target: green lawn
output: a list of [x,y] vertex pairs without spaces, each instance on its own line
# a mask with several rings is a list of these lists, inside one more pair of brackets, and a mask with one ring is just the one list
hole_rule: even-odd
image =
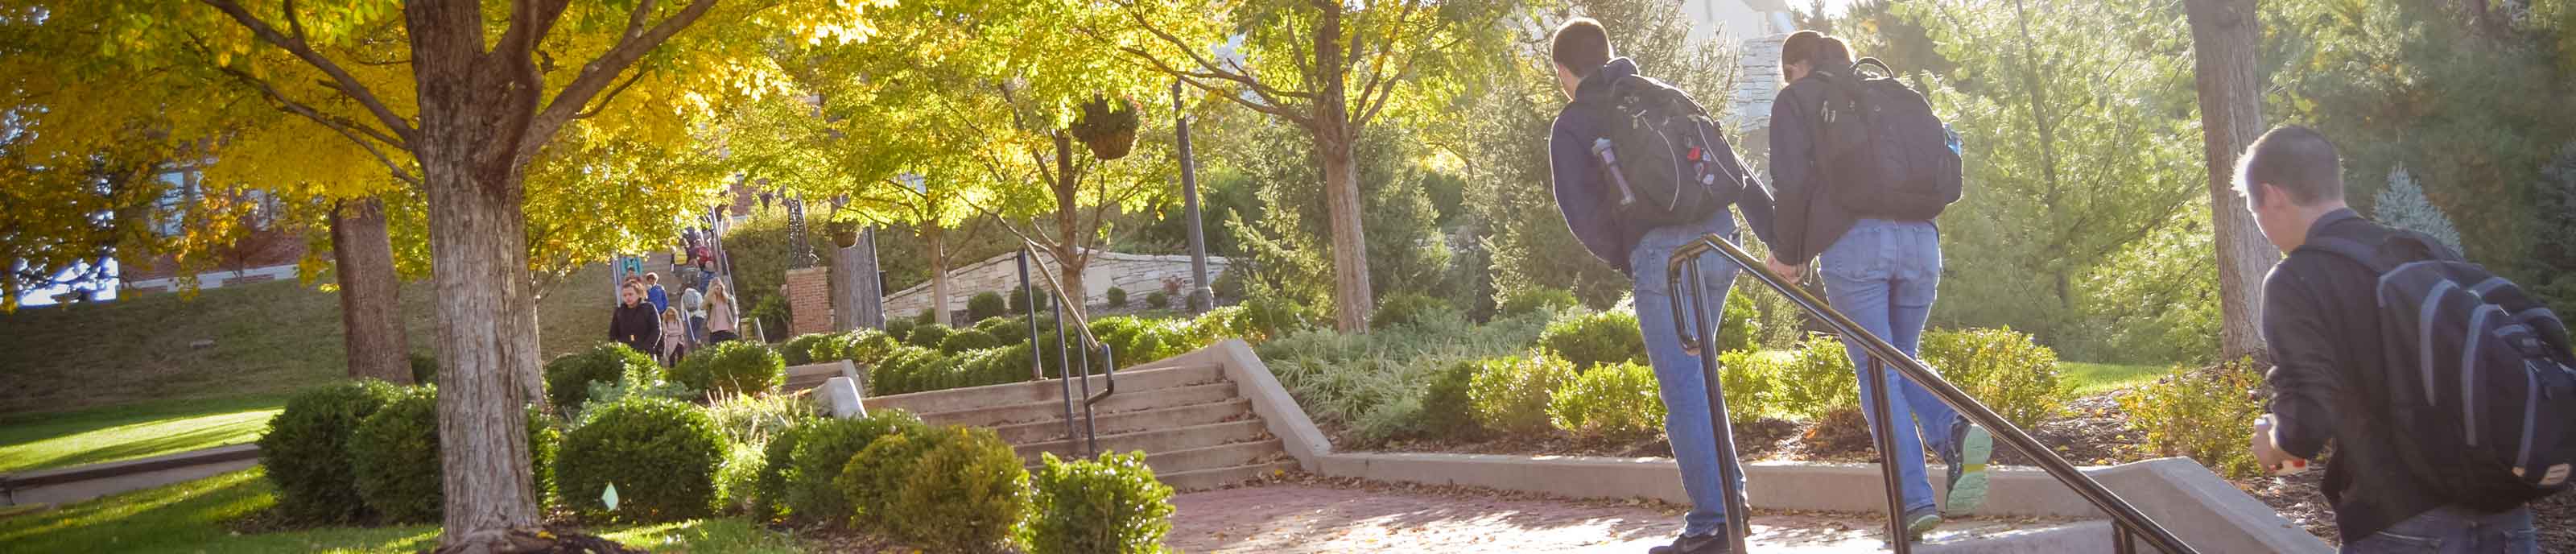
[[[98,304],[20,309],[0,316],[0,384],[0,417],[67,412],[145,402],[288,394],[347,375],[338,296],[290,280],[203,290],[193,298],[167,293],[146,294]],[[580,270],[551,285],[538,305],[540,353],[549,356],[583,348],[604,339],[609,307],[606,265]],[[430,351],[435,327],[432,289],[426,281],[403,285],[400,305],[413,351]]]
[[284,401],[282,396],[260,395],[210,399],[158,401],[50,414],[0,417],[0,474],[131,459],[255,441],[265,429],[267,421],[279,411]]
[[2135,385],[2150,383],[2168,373],[2169,367],[2160,365],[2140,365],[2073,362],[2060,362],[2062,382],[2073,388],[2077,396],[2089,395]]
[[[434,547],[438,530],[434,525],[369,528],[330,528],[281,533],[234,535],[223,523],[266,508],[274,503],[273,490],[257,468],[164,487],[111,496],[40,513],[0,517],[0,553],[107,552],[145,553],[414,552]],[[790,553],[803,551],[792,541],[740,518],[698,520],[670,524],[608,528],[604,536],[628,545],[659,552]]]

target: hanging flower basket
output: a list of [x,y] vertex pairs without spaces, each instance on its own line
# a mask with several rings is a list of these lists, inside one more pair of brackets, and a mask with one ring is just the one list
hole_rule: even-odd
[[1096,95],[1092,100],[1080,105],[1081,115],[1070,129],[1075,138],[1079,140],[1101,160],[1114,160],[1122,158],[1131,153],[1140,121],[1134,102],[1123,99],[1110,99]]
[[849,248],[858,244],[859,232],[857,225],[839,222],[828,224],[829,231],[838,247],[843,248]]

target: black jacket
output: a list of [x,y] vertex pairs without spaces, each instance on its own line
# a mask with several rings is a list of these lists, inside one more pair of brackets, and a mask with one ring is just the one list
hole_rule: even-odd
[[[2340,534],[2348,540],[2373,534],[2395,523],[2444,505],[2436,495],[2401,466],[2386,419],[2388,391],[2383,377],[2389,370],[2379,347],[2382,338],[2376,291],[2378,274],[2360,262],[2322,252],[2300,251],[2288,255],[2264,280],[2260,328],[2276,365],[2265,377],[2275,394],[2269,407],[2276,420],[2277,445],[2289,455],[2316,460],[2330,440],[2336,447],[2332,459],[2327,461],[2323,492],[2334,509]],[[2338,210],[2319,219],[2307,233],[2310,240],[2331,235],[2377,245],[2392,232],[2347,210]]]
[[[1576,103],[1603,101],[1612,92],[1610,84],[1618,79],[1639,74],[1636,64],[1628,58],[1613,59],[1577,85],[1576,100],[1562,108],[1552,125],[1549,143],[1553,195],[1572,233],[1590,253],[1624,273],[1630,272],[1629,254],[1644,235],[1654,227],[1630,224],[1621,216],[1604,180],[1601,165],[1589,148],[1593,141],[1606,136],[1609,122],[1602,113],[1579,107]],[[1753,186],[1737,197],[1735,205],[1744,213],[1743,226],[1750,228],[1768,244],[1779,244],[1772,240],[1773,201],[1760,186]]]
[[1815,148],[1815,115],[1821,108],[1823,84],[1812,77],[1798,80],[1782,90],[1774,101],[1769,122],[1771,190],[1776,205],[1773,235],[1764,236],[1775,258],[1792,265],[1808,262],[1832,245],[1858,221],[1859,217],[1832,200],[1821,179]]
[[610,340],[628,345],[638,351],[653,355],[659,355],[660,322],[651,303],[638,301],[634,306],[619,305],[613,313],[609,335]]

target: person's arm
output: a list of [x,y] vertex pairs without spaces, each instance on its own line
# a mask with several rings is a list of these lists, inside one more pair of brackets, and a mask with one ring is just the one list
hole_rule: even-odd
[[2276,365],[2265,377],[2275,394],[2269,406],[2275,420],[2270,440],[2282,452],[2301,459],[2315,459],[2334,432],[2337,420],[2333,407],[2343,388],[2340,372],[2344,360],[2332,341],[2331,330],[2314,292],[2302,285],[2286,263],[2267,277],[2263,295],[2260,329]]
[[1572,233],[1585,248],[1597,258],[1625,273],[1630,270],[1626,261],[1626,252],[1620,251],[1618,222],[1599,217],[1601,202],[1595,181],[1599,176],[1591,157],[1589,144],[1564,127],[1564,118],[1560,117],[1552,128],[1549,144],[1552,190],[1558,206]]
[[1784,89],[1772,103],[1769,124],[1771,182],[1768,190],[1775,205],[1771,225],[1773,233],[1762,237],[1772,248],[1775,258],[1791,264],[1802,264],[1816,253],[1806,251],[1802,243],[1814,178],[1812,164],[1813,138],[1799,100],[1791,90]]

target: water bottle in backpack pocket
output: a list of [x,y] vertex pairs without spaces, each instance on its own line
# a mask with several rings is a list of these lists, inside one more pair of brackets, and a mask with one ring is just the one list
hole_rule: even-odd
[[2359,261],[2378,273],[2377,294],[2387,386],[2386,413],[2403,464],[2433,490],[2461,506],[2491,510],[2509,509],[2568,488],[2576,462],[2576,354],[2571,354],[2564,322],[2512,283],[2489,272],[2421,234],[2400,231],[2376,245],[2335,237],[2320,237],[2305,247]]
[[1604,169],[1608,197],[1614,198],[1621,217],[1653,227],[1698,223],[1735,201],[1748,182],[1748,174],[1709,115],[1683,91],[1648,77],[1630,76],[1613,82],[1609,100],[1579,103],[1603,114],[1608,126],[1604,137],[1596,139],[1588,148]]

